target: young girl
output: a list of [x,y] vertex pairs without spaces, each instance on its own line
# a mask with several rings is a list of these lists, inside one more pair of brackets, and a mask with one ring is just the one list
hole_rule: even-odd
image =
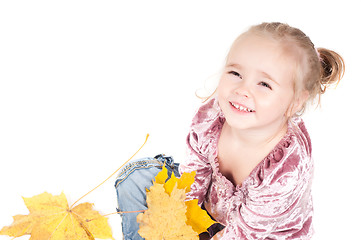
[[[195,181],[187,197],[191,199],[197,198],[199,202],[218,223],[209,228],[210,235],[203,238],[222,239],[310,239],[313,233],[312,220],[313,213],[311,189],[313,170],[312,149],[309,135],[302,120],[299,115],[304,112],[306,105],[318,99],[328,86],[339,81],[343,77],[344,63],[340,55],[330,50],[315,47],[309,38],[300,30],[281,23],[264,23],[252,27],[236,39],[230,49],[215,95],[200,108],[194,118],[187,140],[189,156],[179,167],[180,173],[196,171]],[[149,158],[132,162],[121,171],[116,184],[120,211],[127,211],[145,209],[145,187],[152,185],[151,180],[159,171],[160,166],[165,162],[170,172],[175,171],[178,175],[178,165],[174,164],[172,158],[161,155],[154,158]],[[123,214],[123,232],[126,239],[142,239],[136,232],[138,228],[135,219],[135,215]],[[140,188],[139,179],[146,182]]]

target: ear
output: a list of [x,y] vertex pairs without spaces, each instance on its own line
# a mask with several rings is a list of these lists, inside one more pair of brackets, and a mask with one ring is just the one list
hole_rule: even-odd
[[302,92],[297,96],[296,96],[294,100],[289,107],[286,112],[286,117],[289,118],[293,116],[296,113],[301,110],[304,105],[304,103],[308,100],[309,94],[309,92],[305,90]]

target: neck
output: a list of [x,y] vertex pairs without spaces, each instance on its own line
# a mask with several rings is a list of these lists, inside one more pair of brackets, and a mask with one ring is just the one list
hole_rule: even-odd
[[230,137],[233,139],[232,142],[237,145],[252,149],[252,148],[256,149],[260,147],[270,145],[274,145],[278,143],[284,136],[287,132],[288,127],[287,120],[279,124],[274,127],[267,126],[267,127],[259,129],[249,129],[245,130],[235,129],[230,126],[225,122],[224,126],[224,130],[228,132]]

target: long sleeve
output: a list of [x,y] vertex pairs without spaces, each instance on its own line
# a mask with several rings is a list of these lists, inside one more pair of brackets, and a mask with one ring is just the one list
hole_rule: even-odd
[[211,180],[211,176],[212,170],[207,158],[204,154],[199,147],[198,142],[198,138],[197,134],[192,130],[187,137],[188,157],[184,164],[180,164],[180,170],[181,174],[184,172],[189,172],[196,171],[195,182],[192,184],[190,193],[186,196],[190,200],[195,199],[199,199],[199,204],[202,204],[204,200]]
[[188,200],[197,199],[200,206],[203,203],[206,197],[212,177],[212,168],[210,161],[216,152],[218,137],[224,121],[218,103],[214,98],[200,107],[192,120],[191,129],[187,137],[187,158],[184,162],[180,164],[180,173],[187,172],[196,171],[195,181],[192,185],[191,190],[187,195]]
[[287,191],[275,186],[278,184],[266,189],[260,190],[256,193],[249,193],[249,200],[245,203],[233,206],[230,210],[227,217],[227,223],[223,233],[222,239],[233,239],[232,236],[237,236],[237,239],[257,240],[264,239],[310,239],[312,232],[311,228],[312,216],[308,214],[309,202],[303,200],[309,197],[303,195],[310,192],[300,188],[308,185],[292,179],[286,176],[279,180],[282,184],[287,184]]

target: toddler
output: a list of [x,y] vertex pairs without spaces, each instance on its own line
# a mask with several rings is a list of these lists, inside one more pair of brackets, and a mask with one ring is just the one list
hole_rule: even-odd
[[[319,96],[324,93],[327,87],[339,81],[344,74],[344,63],[342,57],[335,52],[324,48],[316,48],[309,38],[301,30],[282,23],[263,23],[252,27],[236,39],[230,48],[216,92],[201,106],[193,119],[190,132],[187,138],[188,157],[180,166],[174,162],[172,158],[164,155],[133,161],[122,169],[117,179],[116,186],[120,211],[128,211],[146,209],[145,189],[153,185],[151,181],[164,163],[170,172],[178,173],[196,171],[195,181],[187,196],[188,200],[197,198],[200,204],[218,223],[210,227],[208,233],[202,234],[200,239],[310,239],[313,233],[312,221],[313,211],[311,192],[313,169],[312,150],[310,138],[304,123],[300,117],[308,104],[319,100]],[[137,232],[136,213],[123,214],[123,229],[124,239],[142,239]]]

